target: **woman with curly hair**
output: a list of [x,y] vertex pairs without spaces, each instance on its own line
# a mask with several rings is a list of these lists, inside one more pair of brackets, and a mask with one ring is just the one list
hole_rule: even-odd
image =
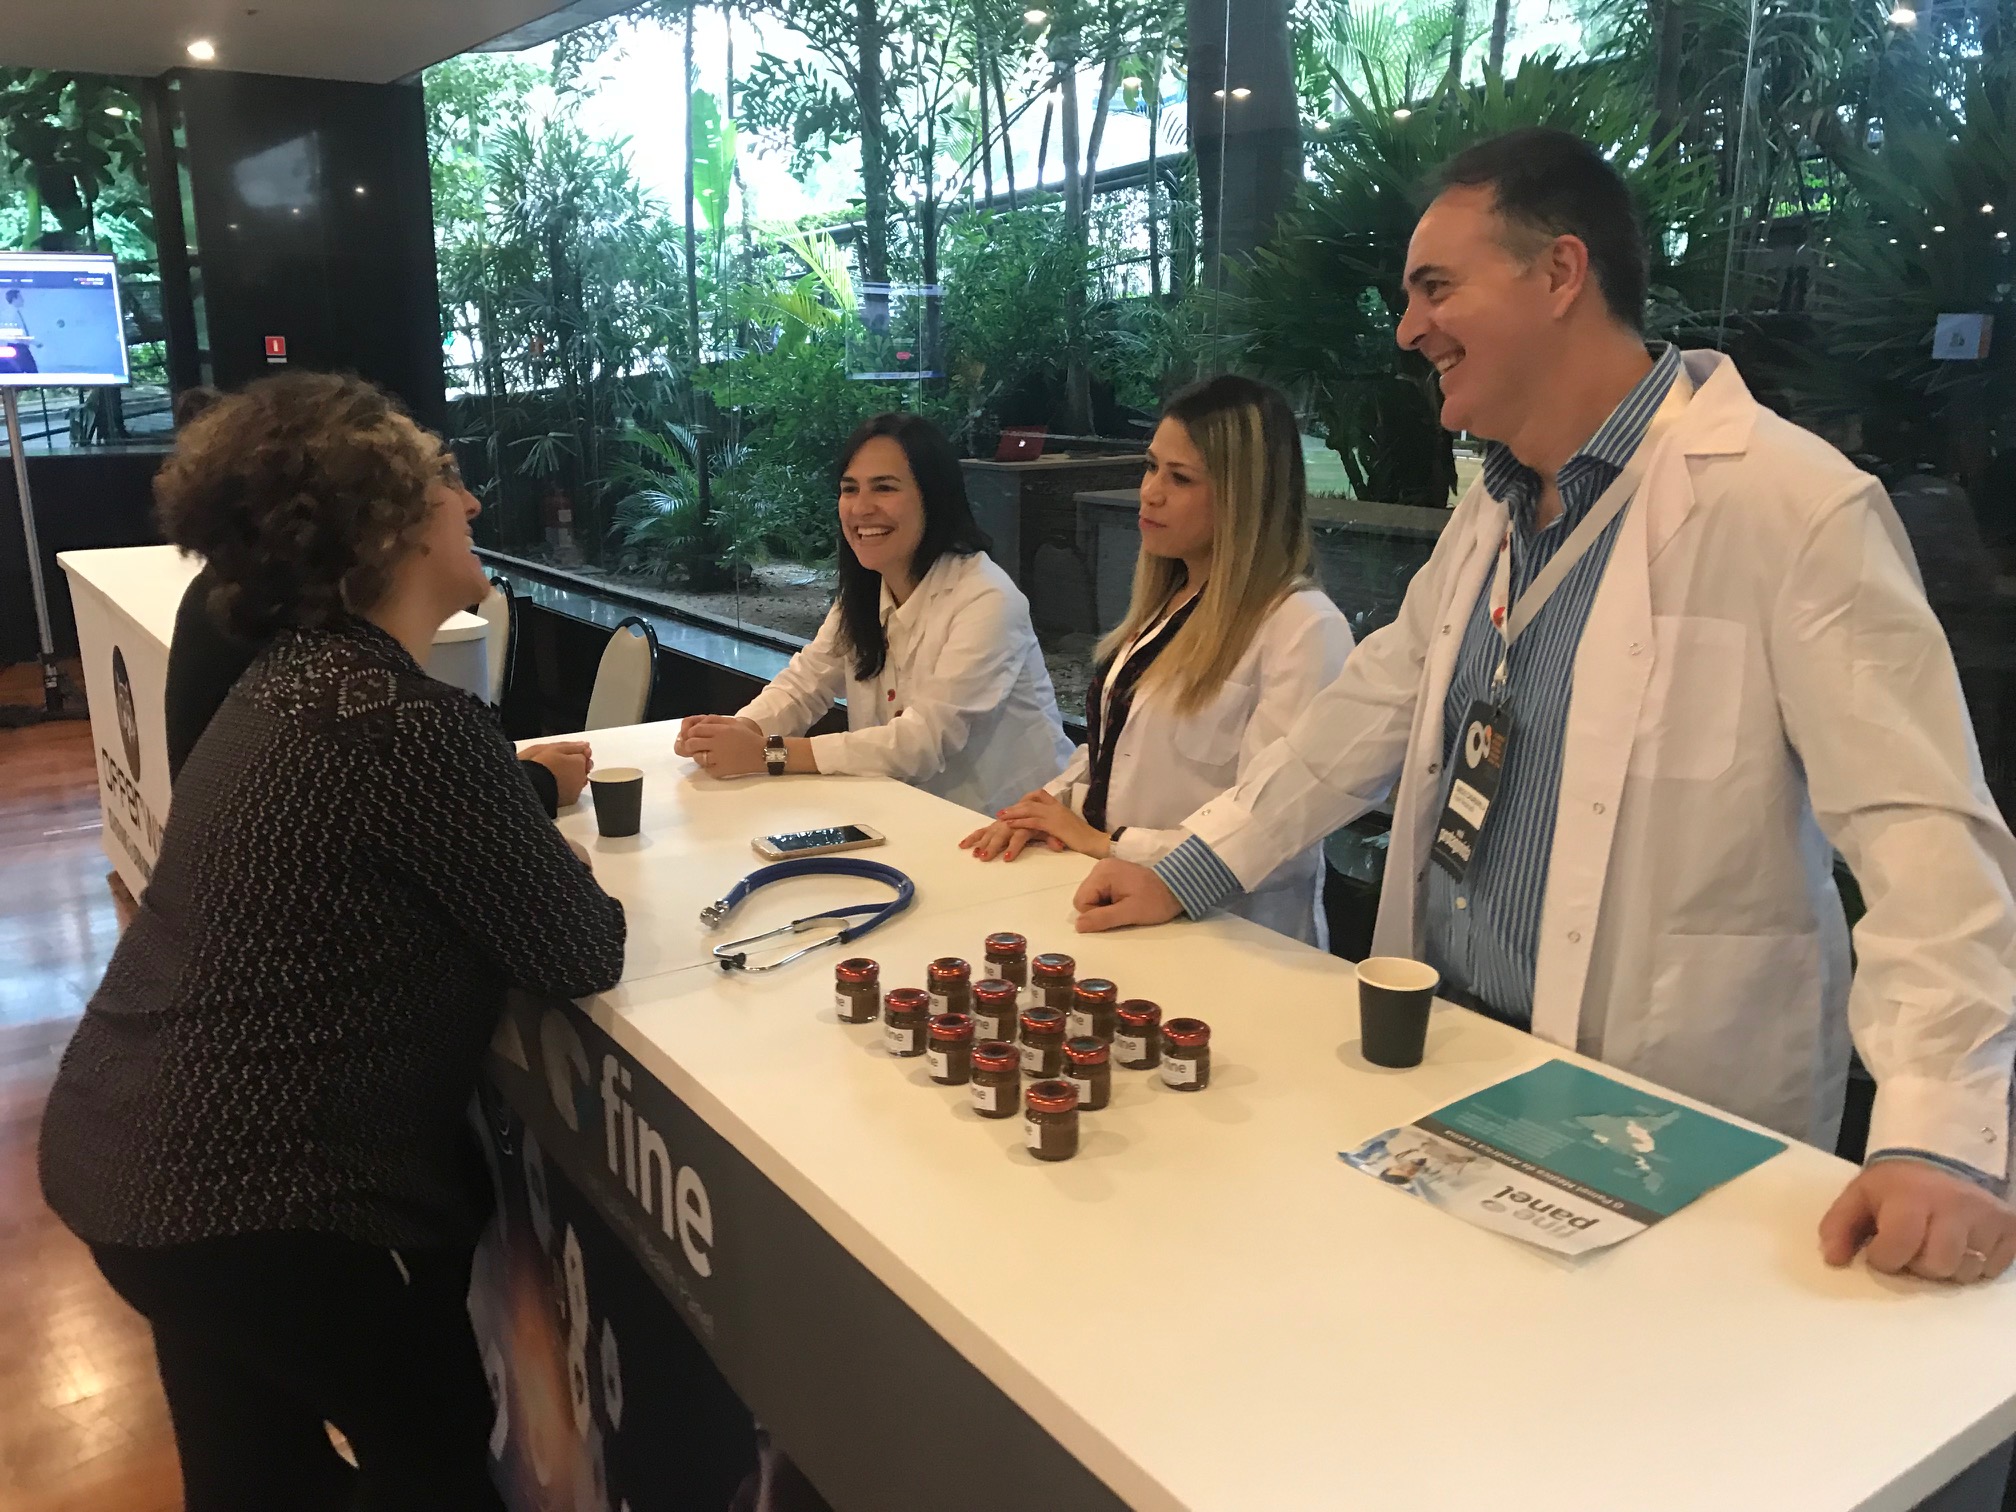
[[[164,704],[168,767],[173,781],[229,692],[263,647],[263,642],[234,634],[218,607],[221,586],[216,571],[206,566],[191,582],[178,606],[166,675]],[[531,782],[549,816],[577,801],[593,764],[589,742],[561,741],[536,745],[522,752],[520,771]],[[205,385],[182,390],[174,399],[177,429],[185,429],[227,396]],[[491,591],[486,580],[478,599]]]
[[[625,917],[546,817],[487,708],[420,670],[438,626],[485,588],[468,529],[478,510],[440,446],[378,391],[355,379],[299,373],[260,382],[190,424],[155,485],[169,537],[208,558],[219,611],[236,636],[265,646],[233,688],[182,769],[155,873],[63,1060],[42,1125],[42,1183],[51,1207],[88,1245],[109,1282],[152,1323],[191,1512],[256,1512],[360,1505],[434,1512],[502,1506],[488,1480],[489,1395],[463,1300],[490,1187],[465,1111],[509,986],[572,997],[613,987],[622,970]],[[331,1449],[324,1422],[341,1429],[358,1459],[354,1474]]]

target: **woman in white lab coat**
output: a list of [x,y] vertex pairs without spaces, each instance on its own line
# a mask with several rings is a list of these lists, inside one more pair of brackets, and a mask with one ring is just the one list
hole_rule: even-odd
[[[842,450],[839,496],[839,595],[816,636],[760,694],[733,717],[705,715],[685,719],[675,749],[718,778],[764,772],[888,776],[983,812],[992,812],[1057,773],[1070,751],[1023,593],[989,557],[969,505],[957,456],[937,426],[917,414],[889,413],[864,422]],[[849,730],[807,738],[803,733],[845,695]]]
[[[1101,643],[1086,708],[1088,737],[1061,775],[961,841],[981,859],[1014,859],[1032,839],[1091,855],[1153,863],[1180,841],[1182,820],[1240,779],[1248,761],[1284,733],[1313,696],[1339,673],[1353,642],[1348,625],[1332,601],[1313,584],[1300,434],[1287,400],[1268,385],[1228,374],[1192,386],[1169,404],[1153,438],[1141,491],[1141,541],[1129,613]],[[1292,857],[1230,907],[1267,927],[1321,947],[1326,941],[1320,898],[1324,862],[1319,843]]]

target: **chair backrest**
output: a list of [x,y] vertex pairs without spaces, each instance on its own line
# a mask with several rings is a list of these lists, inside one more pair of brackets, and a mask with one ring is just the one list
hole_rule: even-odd
[[583,728],[587,731],[642,723],[655,686],[657,643],[655,632],[646,620],[633,616],[622,621],[612,633],[600,661]]
[[491,592],[475,610],[486,622],[486,645],[488,676],[487,698],[493,706],[501,706],[509,684],[511,669],[515,658],[516,618],[514,594],[508,579],[493,576]]

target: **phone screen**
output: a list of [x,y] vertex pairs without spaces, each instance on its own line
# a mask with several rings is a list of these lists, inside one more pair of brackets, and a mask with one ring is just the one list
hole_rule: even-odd
[[868,841],[872,838],[860,827],[852,824],[780,834],[767,837],[768,843],[778,851],[786,854],[846,844]]

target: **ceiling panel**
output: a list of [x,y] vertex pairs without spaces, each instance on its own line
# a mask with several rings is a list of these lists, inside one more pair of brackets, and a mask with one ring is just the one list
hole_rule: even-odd
[[240,71],[386,83],[570,8],[554,0],[263,0],[251,5],[220,0],[25,0],[5,5],[6,19],[0,26],[0,64],[146,76],[194,65],[185,50],[192,39],[207,38],[217,47],[212,67]]

